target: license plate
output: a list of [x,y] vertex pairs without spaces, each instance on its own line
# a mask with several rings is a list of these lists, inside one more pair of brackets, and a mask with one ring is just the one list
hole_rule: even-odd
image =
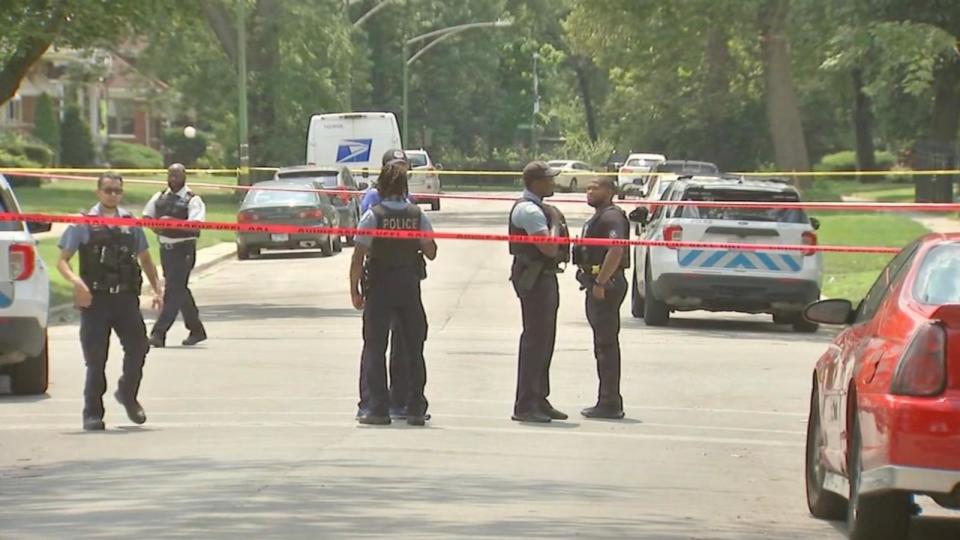
[[289,241],[289,234],[271,234],[271,241],[276,242],[285,242]]

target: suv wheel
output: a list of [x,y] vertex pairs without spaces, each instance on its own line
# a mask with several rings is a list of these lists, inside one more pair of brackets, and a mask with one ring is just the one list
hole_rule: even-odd
[[631,306],[631,313],[634,318],[644,318],[644,300],[640,293],[637,279],[636,268],[633,272],[632,283]]
[[39,355],[27,358],[23,361],[13,365],[10,372],[11,378],[11,389],[14,394],[21,395],[33,395],[46,393],[48,386],[49,368],[47,339],[45,331],[43,348]]
[[644,313],[643,315],[645,324],[649,326],[665,326],[669,324],[670,314],[668,306],[663,302],[656,298],[651,285],[651,273],[649,269],[649,261],[646,272],[644,302]]

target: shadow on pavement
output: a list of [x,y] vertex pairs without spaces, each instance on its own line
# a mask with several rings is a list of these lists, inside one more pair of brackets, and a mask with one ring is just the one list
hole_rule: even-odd
[[678,508],[674,515],[658,515],[638,507],[629,517],[610,517],[595,509],[665,487],[639,486],[620,488],[585,482],[517,479],[509,474],[467,474],[428,470],[403,470],[357,461],[334,460],[274,461],[225,461],[189,459],[72,461],[54,465],[0,470],[0,519],[6,534],[16,537],[178,538],[216,537],[239,538],[360,538],[364,537],[447,538],[653,538],[667,540],[701,537],[749,540],[776,538],[809,538],[810,529],[742,517],[723,524],[702,522]]
[[248,303],[235,303],[233,304],[224,304],[202,305],[201,310],[201,315],[204,321],[216,321],[220,322],[246,320],[316,318],[360,318],[363,314],[355,309],[339,308],[327,308],[299,305],[262,304]]
[[837,332],[833,329],[822,328],[819,332],[811,334],[794,332],[790,326],[782,325],[757,320],[711,319],[683,318],[674,316],[667,327],[649,327],[640,319],[629,317],[622,317],[622,326],[625,330],[634,328],[685,336],[720,338],[740,340],[747,339],[766,340],[786,338],[793,342],[820,343],[826,344],[833,339]]

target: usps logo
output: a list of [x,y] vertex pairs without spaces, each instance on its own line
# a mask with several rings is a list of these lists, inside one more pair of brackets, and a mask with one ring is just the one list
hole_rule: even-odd
[[336,163],[356,163],[369,162],[373,139],[348,139],[343,140],[339,143],[337,152]]

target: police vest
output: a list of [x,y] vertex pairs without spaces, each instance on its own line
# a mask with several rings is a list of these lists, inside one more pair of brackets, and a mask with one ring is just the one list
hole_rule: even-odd
[[[588,268],[593,266],[602,265],[609,250],[609,246],[578,245],[574,250],[574,263],[579,266]],[[583,238],[609,238],[608,235],[602,234],[600,227],[603,218],[605,213],[610,212],[616,213],[615,219],[622,220],[627,224],[627,241],[629,237],[629,223],[623,210],[614,204],[603,209],[585,224],[582,235]],[[630,255],[628,250],[621,259],[620,269],[626,269],[630,267]]]
[[100,226],[90,226],[90,237],[88,242],[79,248],[80,277],[92,292],[132,292],[139,295],[142,285],[142,279],[137,250],[137,238],[129,228],[120,228]]
[[[165,192],[161,192],[155,204],[157,218],[168,217],[184,221],[188,219],[189,215],[189,204],[195,194],[188,191],[185,198],[181,198],[179,195],[167,189]],[[158,234],[170,238],[195,238],[200,236],[200,230],[180,229],[157,229]]]
[[[420,239],[374,237],[368,256],[368,264],[373,268],[386,268],[409,267],[419,271],[423,261],[422,257]],[[377,229],[400,232],[402,231],[419,232],[421,228],[422,213],[418,206],[409,205],[402,209],[397,210],[378,204],[370,209],[376,218]]]
[[[565,244],[561,245],[556,258],[547,257],[538,249],[536,244],[519,242],[509,242],[509,252],[515,259],[526,264],[538,262],[543,262],[546,270],[557,269],[560,263],[570,262],[570,253],[569,246]],[[527,236],[528,234],[525,229],[514,225],[512,217],[515,209],[520,203],[527,202],[535,204],[545,215],[548,228],[553,236],[569,237],[569,231],[564,216],[560,212],[560,223],[554,223],[549,212],[543,203],[530,199],[522,198],[516,201],[508,217],[508,235],[513,236]]]

